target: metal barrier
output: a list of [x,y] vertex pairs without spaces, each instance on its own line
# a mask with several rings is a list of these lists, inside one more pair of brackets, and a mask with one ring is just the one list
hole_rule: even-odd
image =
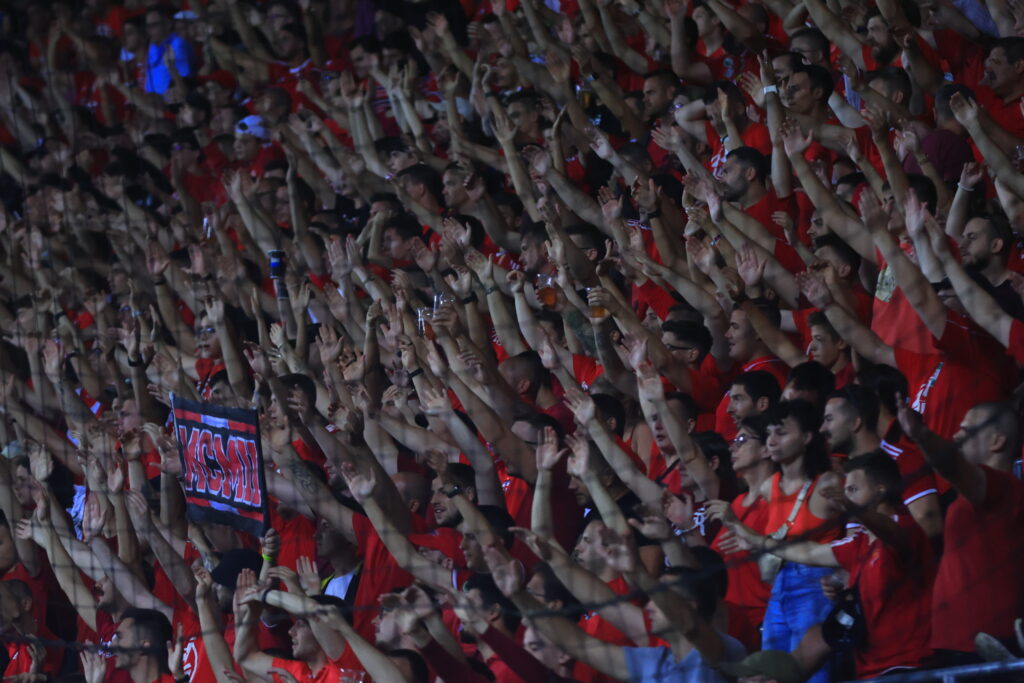
[[965,677],[982,676],[990,678],[993,683],[1000,683],[1008,679],[997,677],[1002,674],[1013,672],[1024,672],[1024,658],[1005,662],[994,662],[923,671],[917,671],[863,680],[855,683],[923,683],[937,681],[944,683],[955,683]]

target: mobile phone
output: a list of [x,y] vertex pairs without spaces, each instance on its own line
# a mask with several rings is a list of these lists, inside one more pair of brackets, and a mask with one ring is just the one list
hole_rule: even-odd
[[270,269],[270,277],[273,279],[279,279],[284,277],[285,273],[285,253],[280,250],[273,250],[268,252]]

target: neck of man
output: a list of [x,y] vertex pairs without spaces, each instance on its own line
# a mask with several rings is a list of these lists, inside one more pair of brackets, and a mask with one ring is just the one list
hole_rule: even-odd
[[317,647],[315,653],[304,660],[306,664],[314,675],[328,663],[328,659],[321,648]]
[[895,416],[883,407],[880,409],[878,422],[876,428],[876,433],[882,435],[883,439],[893,424]]
[[161,672],[157,663],[153,656],[143,656],[128,670],[133,683],[151,683],[157,679]]
[[1001,89],[996,94],[1000,96],[1004,103],[1008,104],[1024,96],[1024,82],[1020,79],[1014,79]]
[[864,429],[854,434],[853,441],[853,447],[848,454],[850,457],[854,457],[865,454],[878,449],[881,444],[881,440],[875,432],[868,432]]
[[347,549],[337,552],[328,559],[334,573],[335,577],[342,576],[351,572],[358,566],[359,561],[352,550]]
[[543,409],[549,408],[557,402],[551,389],[542,386],[538,391],[535,402],[537,406]]
[[834,375],[845,369],[846,366],[850,364],[850,359],[848,355],[844,353],[840,353],[830,369]]
[[997,287],[1006,279],[1007,270],[1002,259],[997,256],[991,256],[985,266],[980,269],[980,273],[985,277],[992,286]]
[[758,342],[751,351],[747,358],[743,361],[742,365],[745,367],[754,361],[761,358],[773,356],[771,350],[762,342]]
[[768,192],[764,184],[760,183],[751,183],[741,202],[743,208],[746,209],[758,203]]
[[724,45],[724,31],[717,29],[709,32],[706,36],[702,38],[705,48],[705,56],[713,54]]
[[982,460],[980,464],[998,471],[1009,472],[1013,471],[1013,463],[1014,461],[1012,457],[1008,457],[1002,452],[994,452],[987,455]]

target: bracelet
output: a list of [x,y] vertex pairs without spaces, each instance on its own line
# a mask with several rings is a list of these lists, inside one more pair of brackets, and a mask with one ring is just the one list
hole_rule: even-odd
[[129,367],[143,367],[145,364],[144,360],[140,357],[137,361],[130,358],[128,359],[128,363]]
[[734,297],[733,301],[736,307],[740,306],[744,303],[750,300],[750,297],[744,292]]
[[766,95],[772,93],[778,94],[778,89],[777,85],[769,85],[763,87],[763,94]]
[[450,499],[462,493],[462,487],[457,485],[453,485],[450,489],[443,493]]
[[270,555],[266,553],[261,553],[262,559],[267,563],[273,565],[276,559],[275,556]]
[[76,349],[73,350],[68,352],[65,357],[66,359],[70,359],[72,358],[81,356],[81,351],[80,351]]
[[715,246],[722,240],[723,236],[723,235],[719,233],[719,234],[713,237],[710,241],[710,246],[714,247]]
[[680,536],[688,534],[698,530],[700,524],[694,523],[691,527],[684,529],[676,529],[676,535]]
[[424,371],[421,367],[407,373],[407,376],[410,380],[424,373]]
[[485,288],[485,295],[489,295],[497,291],[497,287],[496,286],[493,286]]
[[263,593],[259,601],[265,604],[266,604],[266,600],[268,595],[273,589],[271,588],[267,588]]
[[59,319],[60,317],[65,316],[67,315],[65,311],[63,310],[58,310],[58,311],[53,314],[53,315],[55,319]]
[[478,301],[478,298],[475,292],[469,295],[461,300],[461,303],[464,305]]
[[153,282],[155,286],[159,286],[166,285],[168,280],[164,277],[160,277],[158,278],[154,278]]
[[975,188],[966,186],[959,182],[958,181],[957,186],[958,188],[965,191],[966,192],[973,192]]

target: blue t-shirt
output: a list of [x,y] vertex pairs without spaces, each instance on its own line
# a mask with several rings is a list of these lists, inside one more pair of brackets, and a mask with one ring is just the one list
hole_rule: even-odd
[[[624,648],[631,683],[727,683],[726,679],[711,665],[706,662],[697,648],[693,648],[683,660],[677,662],[670,648],[664,647],[642,648],[628,648]],[[729,662],[742,660],[746,654],[744,647],[734,638],[720,633],[723,643],[723,661]]]

